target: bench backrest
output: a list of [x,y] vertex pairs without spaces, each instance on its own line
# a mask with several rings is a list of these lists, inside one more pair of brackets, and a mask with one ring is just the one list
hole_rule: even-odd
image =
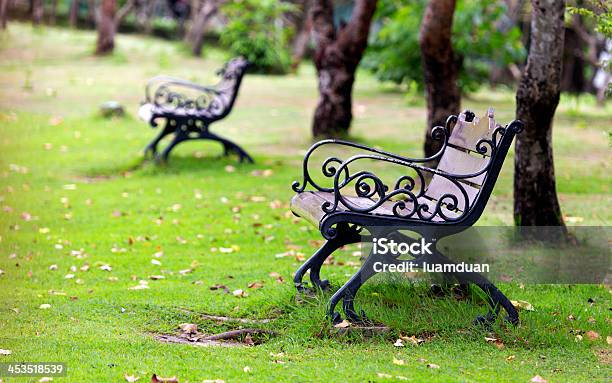
[[503,128],[495,123],[493,116],[493,110],[490,108],[486,116],[478,118],[468,111],[460,114],[457,118],[437,168],[444,175],[434,174],[425,192],[425,196],[436,201],[442,201],[442,205],[447,209],[455,212],[455,216],[463,216],[474,211],[477,219],[484,208],[492,190],[505,156],[516,131],[509,132],[507,138]]
[[[237,97],[239,88],[243,77],[249,64],[247,60],[241,57],[237,57],[229,61],[225,65],[217,74],[221,76],[220,82],[214,87],[217,93],[216,97],[219,103],[224,106],[224,111],[219,116],[219,118],[223,118],[230,112]],[[215,101],[211,101],[212,105]]]
[[154,105],[157,110],[154,114],[178,116],[183,115],[196,116],[203,119],[208,123],[221,119],[229,114],[237,97],[238,91],[243,77],[249,64],[244,58],[238,57],[228,61],[218,73],[222,79],[214,86],[204,86],[179,79],[163,76],[155,77],[148,82],[145,90],[146,102]]

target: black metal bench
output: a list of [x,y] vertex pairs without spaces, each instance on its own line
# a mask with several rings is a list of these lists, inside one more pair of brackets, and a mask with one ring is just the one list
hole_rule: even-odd
[[[466,230],[478,220],[486,205],[514,136],[522,130],[522,123],[516,120],[504,127],[495,124],[493,110],[489,109],[487,116],[479,119],[467,110],[458,116],[450,116],[444,127],[435,127],[432,131],[432,138],[442,141],[442,149],[431,158],[413,159],[353,143],[333,140],[320,141],[311,147],[303,160],[303,181],[293,183],[293,190],[297,193],[290,203],[294,214],[303,218],[318,227],[327,242],[297,270],[294,279],[297,290],[302,291],[306,288],[302,280],[305,274],[310,270],[310,281],[316,288],[327,289],[330,283],[320,278],[321,267],[328,256],[343,245],[360,242],[377,235],[404,236],[399,229],[408,227],[433,244],[433,254],[414,259],[417,266],[426,260],[429,265],[453,263],[435,248],[435,243],[443,237]],[[376,258],[370,253],[358,272],[331,297],[328,314],[335,323],[342,319],[334,309],[341,299],[346,318],[353,322],[365,321],[365,314],[359,315],[355,312],[353,302],[357,292],[364,282],[376,274],[372,265]],[[491,307],[487,315],[477,317],[478,322],[493,322],[502,307],[507,311],[509,321],[516,324],[519,320],[517,311],[506,296],[482,275],[474,273],[444,275],[464,285],[475,284],[486,293]],[[338,150],[345,149],[357,150],[358,154],[342,160],[334,155],[321,163],[321,174],[311,173],[308,162],[315,151],[328,146]],[[383,162],[385,166],[398,166],[401,174],[390,187],[369,168],[351,172],[360,161]],[[435,160],[439,161],[436,169],[425,166]],[[363,237],[364,229],[371,237]],[[386,259],[390,264],[397,259]],[[309,184],[313,190],[306,190]]]
[[[223,146],[225,156],[234,151],[239,157],[241,162],[245,159],[252,163],[252,157],[239,146],[227,139],[210,132],[209,128],[210,124],[227,116],[231,111],[238,93],[242,79],[249,64],[244,58],[234,58],[225,65],[218,73],[221,77],[221,81],[216,85],[212,87],[203,86],[179,79],[163,76],[156,77],[150,80],[146,87],[146,99],[139,111],[139,116],[153,127],[157,127],[159,118],[165,120],[165,126],[158,136],[145,148],[145,156],[150,152],[156,159],[166,161],[171,150],[178,144],[184,141],[194,139],[208,139],[220,142]],[[159,156],[157,153],[157,147],[161,139],[174,132],[174,138]]]

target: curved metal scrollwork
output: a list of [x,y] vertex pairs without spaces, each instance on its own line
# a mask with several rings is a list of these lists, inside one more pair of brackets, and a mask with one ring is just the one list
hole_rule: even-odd
[[[293,182],[293,190],[299,193],[304,191],[309,183],[318,191],[330,192],[334,194],[333,202],[329,201],[324,202],[321,207],[325,213],[332,213],[338,209],[358,213],[377,213],[377,209],[384,205],[384,211],[391,211],[396,218],[447,223],[461,221],[472,209],[480,193],[471,199],[466,189],[470,179],[484,175],[484,186],[487,182],[488,174],[494,166],[500,166],[514,135],[520,131],[522,124],[517,120],[506,127],[496,125],[489,139],[485,138],[478,141],[475,146],[476,152],[489,158],[483,168],[469,174],[454,174],[424,166],[428,162],[441,159],[448,145],[450,128],[458,120],[458,116],[450,116],[444,127],[438,126],[432,130],[432,138],[442,141],[441,149],[433,156],[421,159],[412,159],[349,142],[330,140],[321,141],[311,147],[305,156],[303,164],[303,182]],[[313,152],[322,146],[334,144],[359,149],[366,153],[354,155],[343,161],[337,157],[329,157],[322,163],[321,174],[328,179],[333,179],[333,187],[323,187],[313,180],[308,168],[308,163]],[[380,161],[410,169],[411,175],[403,174],[394,181],[392,189],[378,176],[371,171],[361,170],[351,174],[349,167],[355,167],[355,163],[362,160]],[[426,182],[432,175],[442,178],[453,186],[453,190],[434,199],[426,195]],[[349,185],[354,185],[350,194],[345,191]],[[357,205],[353,196],[362,197]],[[502,155],[498,156],[503,146]]]
[[[222,116],[229,111],[237,93],[240,82],[248,66],[248,62],[242,58],[236,58],[227,63],[225,67],[217,73],[222,77],[218,84],[211,87],[198,85],[184,80],[163,76],[156,77],[150,80],[146,88],[146,101],[152,104],[163,113],[170,113],[193,114],[211,119]],[[185,92],[190,90],[197,94],[191,97]],[[155,85],[155,91],[151,92]]]
[[[420,159],[414,158],[410,158],[351,142],[331,139],[319,141],[312,146],[305,155],[303,162],[303,178],[302,182],[294,181],[291,188],[295,191],[299,193],[304,191],[309,184],[319,191],[334,192],[333,188],[320,186],[311,175],[308,167],[310,158],[319,148],[329,145],[335,145],[358,149],[370,153],[407,162],[422,163],[439,160],[443,154],[448,142],[448,138],[450,130],[450,126],[456,122],[457,116],[450,116],[446,122],[445,127],[439,126],[433,128],[431,133],[432,139],[443,142],[439,151],[430,157]],[[321,174],[327,178],[333,178],[336,174],[338,170],[335,166],[342,165],[343,160],[336,157],[329,157],[322,163],[321,170]],[[349,173],[348,168],[345,167],[343,171],[345,174],[346,179]]]

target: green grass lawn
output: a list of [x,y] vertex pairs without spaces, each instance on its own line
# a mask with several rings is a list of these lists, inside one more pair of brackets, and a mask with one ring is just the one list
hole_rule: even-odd
[[[255,157],[256,165],[237,164],[234,158],[220,159],[221,148],[213,143],[193,142],[180,145],[165,168],[142,162],[141,150],[156,133],[135,117],[147,78],[164,73],[208,83],[224,58],[224,52],[208,50],[204,59],[190,58],[178,44],[133,36],[118,36],[118,53],[108,58],[92,58],[95,34],[57,29],[36,29],[13,23],[0,39],[0,222],[0,349],[12,351],[11,355],[0,355],[0,361],[61,361],[68,364],[68,376],[53,381],[86,382],[125,381],[124,374],[139,376],[144,383],[153,373],[195,383],[211,378],[227,381],[330,381],[527,382],[537,374],[550,381],[603,382],[610,378],[611,292],[608,285],[502,285],[510,299],[530,301],[535,311],[521,311],[521,325],[515,329],[500,324],[490,332],[471,326],[472,319],[487,308],[475,300],[434,299],[428,295],[428,283],[390,283],[385,279],[364,286],[355,304],[392,330],[372,337],[355,332],[338,335],[324,318],[327,295],[297,301],[291,278],[301,259],[310,255],[320,239],[318,231],[287,213],[292,181],[300,178],[301,158],[311,142],[309,128],[317,94],[313,67],[304,64],[297,75],[278,77],[247,75],[233,113],[212,129],[238,142]],[[555,119],[554,142],[557,182],[562,211],[574,225],[607,226],[612,219],[610,189],[610,127],[612,108],[597,108],[588,96],[578,100],[563,97]],[[423,101],[409,100],[400,93],[388,91],[365,73],[359,74],[354,95],[353,139],[410,156],[420,156],[425,116]],[[198,347],[158,342],[154,335],[177,333],[180,323],[195,323],[207,335],[239,327],[240,323],[208,320],[203,314],[256,319],[273,318],[259,327],[276,332],[253,347]],[[512,152],[479,225],[512,225]],[[489,105],[495,106],[500,123],[513,119],[513,93],[500,89],[483,91],[463,100],[463,106],[483,113]],[[336,289],[355,271],[359,260],[350,246],[322,270]],[[127,118],[106,121],[97,115],[98,104],[113,98],[128,108]],[[418,346],[393,347],[399,335],[427,339]],[[214,285],[225,285],[231,293],[211,289]],[[249,296],[237,297],[231,291],[243,289]],[[131,289],[142,282],[148,283],[147,289]],[[28,379],[3,378],[5,383]],[[499,342],[486,342],[485,337],[496,337]],[[248,288],[254,281],[263,287]]]

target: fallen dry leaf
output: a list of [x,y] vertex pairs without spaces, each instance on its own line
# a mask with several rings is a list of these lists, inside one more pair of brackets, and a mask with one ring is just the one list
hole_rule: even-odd
[[344,320],[334,325],[335,328],[346,328],[351,326],[350,322],[346,320]]
[[515,300],[517,301],[512,300],[511,302],[514,307],[519,310],[534,311],[534,308],[532,304],[526,301],[522,300]]
[[413,336],[408,337],[406,336],[400,336],[400,338],[402,341],[406,341],[411,343],[413,345],[418,345],[424,342],[426,340],[419,338],[418,338],[413,335]]
[[154,373],[151,379],[151,383],[179,383],[179,380],[174,376],[169,378],[165,378],[159,377],[155,374]]
[[41,304],[39,307],[39,309],[50,309],[51,307],[51,305],[49,304]]
[[588,339],[593,341],[594,340],[598,339],[600,336],[597,332],[593,331],[589,331],[585,333]]
[[137,381],[141,378],[134,375],[128,375],[127,373],[123,375],[125,376],[124,377],[127,382],[132,383]]
[[384,373],[377,373],[377,376],[380,378],[388,378],[386,379],[392,378],[392,375],[391,375]]
[[394,356],[393,360],[393,364],[400,365],[405,365],[405,361],[401,359],[396,359]]
[[249,294],[245,291],[241,289],[236,289],[238,290],[235,290],[231,293],[236,297],[247,297],[248,295]]
[[548,383],[548,381],[542,377],[538,375],[535,375],[530,381],[530,382],[535,383]]
[[612,345],[612,336],[607,336],[606,339],[608,345]]
[[487,337],[485,336],[484,338],[486,342],[490,343],[494,343],[498,349],[500,349],[504,348],[504,344],[501,340],[494,337]]
[[198,329],[198,328],[197,324],[185,323],[181,324],[180,323],[179,328],[185,333],[197,333]]
[[255,289],[263,288],[263,283],[261,282],[252,282],[248,284],[248,288]]
[[255,344],[250,334],[247,334],[242,342],[249,346],[253,346]]
[[149,288],[148,283],[148,281],[144,280],[140,280],[138,285],[134,286],[129,288],[129,290],[140,290],[147,289]]
[[511,355],[506,358],[507,361],[511,361],[515,359],[516,358],[515,355]]
[[210,290],[222,290],[226,293],[228,293],[230,292],[227,286],[226,286],[222,284],[216,284],[212,286],[211,285]]

